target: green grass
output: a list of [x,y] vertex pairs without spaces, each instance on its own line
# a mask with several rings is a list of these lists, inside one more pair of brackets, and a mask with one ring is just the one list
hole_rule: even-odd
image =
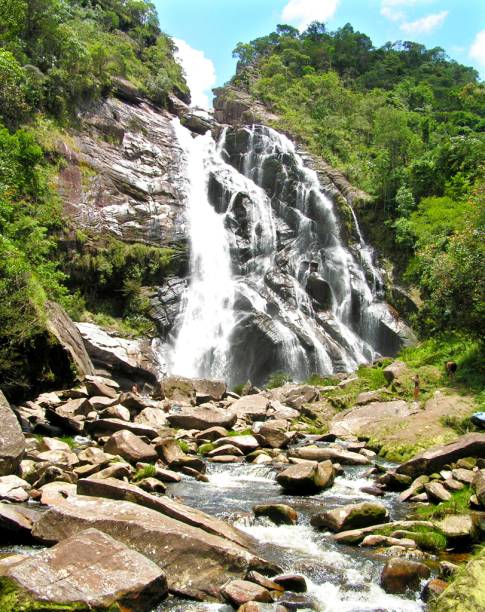
[[241,383],[233,387],[232,391],[238,395],[241,395],[245,385],[245,383]]
[[315,386],[327,387],[325,386],[335,386],[339,381],[332,377],[324,376],[314,373],[305,380],[304,384]]
[[460,418],[455,416],[448,415],[440,418],[440,423],[444,426],[448,427],[454,430],[457,434],[462,435],[471,432],[482,431],[478,427],[473,424],[470,416]]
[[187,441],[179,439],[178,441],[177,439],[177,443],[180,449],[185,453],[191,452],[190,451],[190,447]]
[[252,435],[252,431],[250,428],[246,428],[246,429],[240,431],[232,430],[228,432],[227,436],[231,437],[236,436],[243,436]]
[[204,443],[198,447],[197,453],[201,455],[205,455],[207,454],[216,448],[214,444],[212,443]]
[[137,470],[133,477],[133,481],[139,481],[149,477],[155,477],[156,473],[156,469],[155,466],[151,465],[147,465]]
[[280,387],[287,383],[292,381],[291,376],[287,373],[280,371],[272,373],[267,380],[265,387],[268,389],[271,389]]
[[439,519],[450,514],[467,514],[470,509],[470,499],[474,492],[468,486],[463,489],[452,493],[452,498],[448,501],[440,503],[436,505],[423,506],[416,509],[416,514],[419,518],[424,520],[433,519]]
[[390,537],[394,531],[405,531],[408,538],[414,540],[419,548],[425,551],[437,553],[446,549],[447,545],[447,538],[438,530],[431,527],[427,527],[423,525],[416,525],[402,530],[391,525],[380,528],[374,533]]

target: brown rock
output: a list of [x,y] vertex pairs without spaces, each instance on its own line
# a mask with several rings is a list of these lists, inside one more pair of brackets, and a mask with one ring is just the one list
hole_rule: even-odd
[[103,382],[93,377],[85,380],[85,386],[88,393],[90,397],[97,396],[104,396],[113,399],[118,398],[118,394],[116,390],[112,387],[107,385]]
[[144,442],[130,431],[122,430],[114,433],[106,443],[104,448],[106,452],[116,455],[119,455],[127,461],[131,463],[135,463],[139,461],[143,461],[148,462],[157,460],[158,455],[154,448]]
[[308,495],[313,494],[331,486],[333,483],[335,475],[331,461],[325,461],[317,464],[307,463],[296,464],[279,473],[277,477],[277,481],[288,493],[302,495]]
[[194,436],[196,440],[204,440],[209,442],[213,442],[219,439],[227,436],[228,430],[223,427],[213,427],[199,432]]
[[117,602],[124,608],[135,609],[141,612],[150,610],[167,595],[167,582],[163,571],[154,563],[110,536],[95,529],[86,529],[66,539],[49,549],[45,549],[7,568],[3,569],[2,573],[20,588],[19,598],[26,601],[37,602],[46,609],[49,602],[53,604],[78,605],[84,604],[86,608],[107,609]]
[[158,512],[129,502],[79,496],[67,498],[62,505],[51,508],[34,524],[33,535],[47,542],[55,542],[80,532],[88,527],[97,528],[121,541],[163,567],[168,577],[170,591],[186,597],[205,600],[209,597],[217,597],[219,590],[228,579],[239,578],[251,569],[263,569],[266,564],[243,548],[232,542],[170,518]]
[[312,447],[303,447],[290,451],[288,456],[313,461],[320,461],[331,460],[346,465],[366,465],[370,463],[369,459],[358,453],[354,453],[343,450],[345,449]]
[[244,580],[234,580],[229,582],[221,589],[221,593],[224,599],[236,607],[238,607],[248,602],[253,601],[268,603],[272,603],[272,598],[268,590],[258,584]]
[[423,474],[431,474],[435,472],[439,472],[443,467],[452,463],[463,457],[467,457],[472,456],[485,458],[485,433],[470,433],[462,436],[455,441],[445,445],[435,447],[422,453],[410,460],[402,464],[397,468],[397,472],[406,474],[413,477]]
[[428,603],[436,600],[444,591],[448,587],[448,583],[442,580],[437,578],[433,578],[426,583],[421,594],[421,598],[424,602]]
[[261,504],[253,507],[253,511],[256,516],[267,516],[275,525],[288,524],[293,525],[297,523],[298,514],[292,507],[284,504]]
[[231,412],[213,407],[201,407],[195,408],[183,408],[179,413],[167,415],[167,420],[172,427],[176,427],[184,429],[191,429],[204,430],[216,427],[230,428],[235,424],[237,417]]
[[302,593],[307,591],[307,586],[305,577],[297,574],[288,574],[274,577],[273,580],[276,584],[280,585],[285,591],[289,591],[297,593]]
[[329,511],[317,514],[312,516],[311,521],[312,526],[320,528],[327,528],[334,532],[338,532],[364,528],[373,525],[381,524],[389,520],[389,513],[387,509],[383,504],[374,502],[365,502],[357,504],[351,504],[339,507]]
[[481,470],[475,473],[474,479],[472,485],[476,495],[477,499],[481,506],[485,506],[485,470],[481,469]]
[[11,505],[0,503],[0,536],[3,543],[29,543],[33,539],[31,534],[33,523],[40,517],[39,513],[32,509],[20,506],[15,507]]
[[424,485],[425,492],[426,492],[430,500],[436,503],[447,501],[451,499],[451,494],[441,483],[436,481],[432,481]]
[[404,593],[407,588],[416,589],[419,585],[421,579],[425,578],[429,578],[431,572],[429,568],[424,564],[404,559],[394,558],[386,563],[381,575],[381,587],[388,593]]
[[158,432],[154,429],[150,427],[136,423],[127,422],[120,419],[112,418],[102,418],[87,424],[86,427],[89,431],[95,434],[108,434],[120,431],[122,430],[129,431],[136,436],[145,436],[150,439],[154,439],[158,436]]

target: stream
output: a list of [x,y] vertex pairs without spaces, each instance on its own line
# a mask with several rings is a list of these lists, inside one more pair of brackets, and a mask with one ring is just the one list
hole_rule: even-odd
[[[344,475],[338,476],[331,488],[315,495],[302,497],[285,495],[276,481],[277,469],[272,466],[244,464],[217,464],[207,463],[208,483],[202,483],[186,477],[180,482],[169,486],[168,492],[186,504],[228,521],[258,540],[257,554],[277,564],[287,573],[303,574],[307,578],[308,590],[306,594],[282,598],[290,609],[313,610],[324,612],[359,612],[367,611],[410,612],[425,610],[417,592],[406,596],[387,595],[379,586],[380,574],[387,558],[373,549],[336,544],[329,532],[319,531],[310,526],[310,517],[318,511],[329,510],[342,505],[377,500],[374,496],[364,493],[359,489],[373,484],[373,479],[364,477],[370,466],[346,466]],[[298,524],[277,526],[266,518],[253,516],[252,506],[264,503],[281,503],[291,505],[298,513]],[[172,598],[156,610],[189,611],[216,610],[222,612],[233,608],[218,604],[192,603]],[[392,520],[403,519],[408,508],[398,501],[398,494],[387,493],[379,500],[387,506]],[[262,606],[269,611],[276,608],[276,604]]]

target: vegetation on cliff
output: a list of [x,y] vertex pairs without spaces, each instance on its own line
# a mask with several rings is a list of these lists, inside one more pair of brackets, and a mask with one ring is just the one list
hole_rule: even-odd
[[356,31],[348,24],[334,32],[327,31],[324,24],[315,22],[303,33],[290,26],[278,26],[276,32],[236,47],[234,54],[238,59],[238,69],[232,83],[263,102],[280,117],[276,127],[287,130],[305,142],[313,151],[344,171],[351,181],[374,196],[372,203],[362,203],[359,212],[372,243],[391,256],[407,282],[417,284],[425,304],[415,324],[428,334],[455,329],[483,339],[483,320],[485,309],[483,260],[485,255],[483,238],[485,201],[483,162],[485,154],[485,88],[476,71],[449,59],[442,48],[427,49],[422,45],[407,41],[375,47],[366,35]]
[[[132,306],[142,300],[139,289],[147,274],[162,270],[170,253],[124,245],[104,244],[89,258],[83,249],[77,257],[64,249],[68,229],[61,213],[61,204],[55,188],[55,175],[64,162],[52,144],[53,140],[69,138],[67,131],[72,127],[78,127],[79,112],[129,81],[142,95],[159,105],[166,105],[169,93],[188,98],[188,90],[181,67],[175,60],[173,41],[160,30],[154,4],[141,0],[0,0],[0,144],[0,379],[5,392],[54,381],[55,376],[49,367],[31,369],[32,361],[47,362],[50,339],[46,337],[44,305],[47,299],[58,301],[72,314],[80,316],[86,305],[93,308],[93,292],[85,281],[80,280],[80,270],[88,267],[95,278],[113,276],[103,284],[128,298],[125,303]],[[132,320],[135,329],[145,328],[146,320]],[[148,271],[140,275],[137,270],[146,265]],[[108,271],[106,256],[113,258]],[[118,309],[119,316],[133,313]]]

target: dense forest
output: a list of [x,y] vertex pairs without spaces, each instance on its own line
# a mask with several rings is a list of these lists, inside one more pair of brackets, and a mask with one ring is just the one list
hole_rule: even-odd
[[[166,264],[167,253],[141,245],[133,247],[112,239],[98,249],[96,244],[88,251],[85,244],[87,236],[77,235],[77,252],[66,253],[61,247],[63,237],[69,229],[67,220],[62,217],[59,197],[55,188],[55,178],[64,161],[56,149],[56,141],[69,140],[68,130],[79,128],[79,112],[109,94],[121,79],[128,81],[148,99],[161,106],[165,105],[170,92],[189,100],[188,90],[181,67],[174,59],[173,41],[160,30],[154,5],[143,0],[0,0],[0,155],[0,377],[3,389],[26,387],[33,382],[47,383],[54,376],[43,355],[48,353],[44,330],[45,318],[44,306],[47,299],[59,301],[73,317],[80,318],[87,301],[73,281],[74,272],[92,276],[84,285],[92,287],[94,278],[101,293],[119,289],[124,295],[124,314],[131,315],[137,328],[136,311],[145,306],[136,290],[144,276],[152,274]],[[147,327],[144,319],[140,330]]]
[[247,91],[281,117],[274,125],[299,138],[315,153],[343,171],[351,181],[374,197],[357,211],[372,244],[393,260],[399,281],[418,287],[423,304],[415,324],[425,334],[455,330],[474,338],[483,338],[485,307],[484,244],[485,202],[484,163],[485,157],[485,87],[475,70],[449,59],[442,48],[427,49],[424,45],[408,41],[392,43],[376,48],[368,36],[355,30],[348,24],[334,32],[328,31],[323,23],[314,22],[302,33],[288,25],[278,26],[276,32],[248,43],[240,43],[233,52],[239,63],[232,84]]

